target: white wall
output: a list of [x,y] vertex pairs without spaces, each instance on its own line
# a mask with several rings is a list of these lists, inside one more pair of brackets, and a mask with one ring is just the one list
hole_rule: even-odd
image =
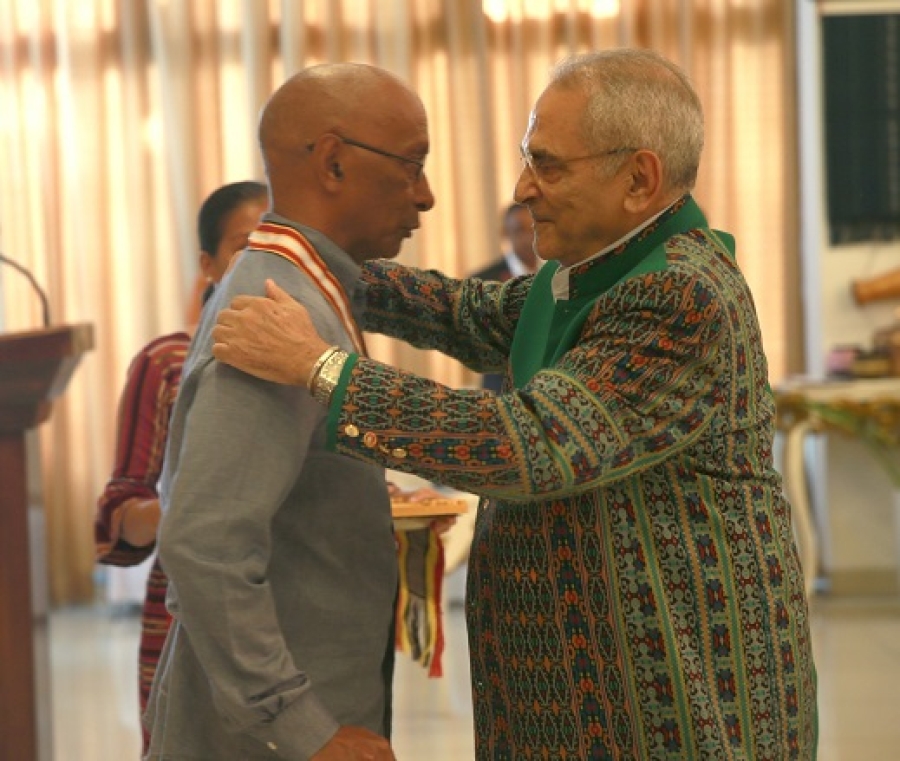
[[[828,349],[843,344],[870,346],[875,331],[897,320],[900,300],[857,307],[851,296],[852,281],[867,278],[900,267],[900,242],[832,247],[828,241],[825,186],[820,11],[831,13],[900,12],[900,0],[828,0],[818,5],[807,0],[795,0],[798,16],[798,93],[801,182],[801,245],[807,366],[808,375],[823,377]],[[810,445],[811,485],[823,546],[823,566],[831,577],[890,574],[896,571],[900,555],[894,523],[893,494],[889,480],[860,444],[833,437]]]

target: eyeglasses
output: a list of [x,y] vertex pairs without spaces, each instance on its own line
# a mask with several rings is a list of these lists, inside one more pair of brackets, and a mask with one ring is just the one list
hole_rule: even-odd
[[[424,162],[420,160],[393,153],[359,141],[344,137],[335,133],[330,133],[346,144],[355,147],[386,157],[399,161],[404,165],[411,181],[418,182],[422,177],[424,170]],[[314,148],[315,142],[307,144],[307,150],[311,152]]]
[[621,147],[571,158],[564,159],[542,152],[533,154],[523,146],[519,146],[523,167],[527,167],[532,173],[536,180],[543,183],[552,184],[561,180],[570,164],[591,159],[638,151],[638,148],[628,147]]

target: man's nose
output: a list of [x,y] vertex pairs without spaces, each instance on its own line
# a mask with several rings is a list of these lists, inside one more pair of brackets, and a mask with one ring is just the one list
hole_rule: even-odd
[[526,163],[522,168],[514,188],[513,197],[514,201],[521,204],[527,204],[527,200],[535,198],[539,194],[539,189],[534,175]]
[[416,184],[415,193],[415,200],[417,208],[421,211],[429,211],[435,204],[435,198],[426,174],[423,172],[420,178]]

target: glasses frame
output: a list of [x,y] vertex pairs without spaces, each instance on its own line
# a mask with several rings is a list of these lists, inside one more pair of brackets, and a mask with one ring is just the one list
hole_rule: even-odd
[[[411,165],[415,167],[410,176],[414,182],[418,182],[422,177],[424,173],[424,161],[405,156],[399,155],[357,140],[345,137],[336,133],[328,133],[333,135],[345,144],[365,150],[378,155],[393,159],[405,164]],[[310,153],[314,150],[315,142],[307,143],[307,149]]]
[[[574,157],[562,159],[551,155],[545,157],[552,162],[551,166],[540,167],[535,162],[535,157],[523,144],[520,148],[520,157],[524,166],[528,168],[535,180],[540,183],[552,184],[562,179],[562,173],[568,168],[570,164],[591,159],[596,159],[623,153],[636,153],[640,148],[624,146]],[[543,156],[538,156],[539,162]]]

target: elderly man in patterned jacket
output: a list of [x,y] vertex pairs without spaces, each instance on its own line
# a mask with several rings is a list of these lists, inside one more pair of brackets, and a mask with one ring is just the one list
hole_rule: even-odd
[[300,308],[272,283],[267,298],[240,298],[221,314],[214,336],[217,358],[272,380],[305,385],[329,411],[329,447],[351,458],[406,470],[483,496],[471,550],[466,604],[478,759],[815,759],[816,750],[816,685],[802,575],[780,478],[773,467],[774,406],[755,308],[728,234],[711,230],[691,195],[703,145],[702,106],[682,70],[650,51],[614,50],[583,55],[561,62],[534,108],[522,146],[524,164],[514,195],[534,216],[536,252],[548,262],[537,275],[500,284],[458,280],[384,261],[364,265],[367,301],[363,327],[455,356],[476,371],[505,371],[504,393],[453,389],[325,344]]

